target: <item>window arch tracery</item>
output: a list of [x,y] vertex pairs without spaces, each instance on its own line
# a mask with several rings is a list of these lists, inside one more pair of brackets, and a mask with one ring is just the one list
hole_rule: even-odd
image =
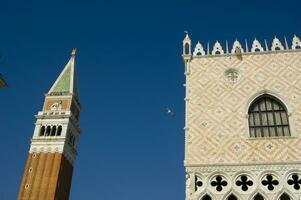
[[248,112],[249,131],[250,137],[274,137],[289,136],[291,135],[289,125],[289,121],[286,107],[284,105],[280,100],[270,95],[264,94],[255,99],[250,106]]

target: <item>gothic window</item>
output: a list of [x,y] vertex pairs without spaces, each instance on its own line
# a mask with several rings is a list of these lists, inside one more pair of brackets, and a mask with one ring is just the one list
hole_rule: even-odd
[[45,134],[45,126],[42,126],[40,130],[39,136],[44,136]]
[[56,134],[57,136],[61,136],[62,128],[62,126],[58,126],[58,129]]
[[186,43],[184,47],[185,53],[185,55],[189,55],[190,51],[189,53],[189,47],[190,49],[189,43]]
[[254,198],[254,200],[264,200],[263,196],[259,194],[257,194]]
[[212,200],[212,198],[208,195],[207,194],[201,199],[204,200]]
[[285,193],[281,195],[279,200],[291,200],[291,198]]
[[232,194],[226,199],[229,200],[237,200],[237,197]]
[[46,136],[50,136],[51,128],[50,126],[47,126],[46,131]]
[[288,117],[287,111],[285,107],[281,101],[272,96],[268,95],[263,95],[254,100],[254,102],[249,106],[248,114],[250,137],[269,137],[286,136],[290,136],[289,122]]
[[55,136],[56,132],[56,126],[53,126],[51,130],[51,136]]

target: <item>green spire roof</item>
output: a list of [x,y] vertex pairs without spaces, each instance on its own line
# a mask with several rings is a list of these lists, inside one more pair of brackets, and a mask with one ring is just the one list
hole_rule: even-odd
[[54,84],[51,88],[48,93],[50,95],[63,95],[70,94],[78,98],[79,98],[79,94],[77,84],[77,79],[75,65],[75,59],[76,49],[73,49],[71,57],[69,61],[57,79]]

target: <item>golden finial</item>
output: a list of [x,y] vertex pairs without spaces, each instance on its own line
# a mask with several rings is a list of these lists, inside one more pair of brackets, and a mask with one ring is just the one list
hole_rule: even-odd
[[77,49],[75,48],[73,48],[72,51],[71,55],[73,56],[77,55],[76,54]]

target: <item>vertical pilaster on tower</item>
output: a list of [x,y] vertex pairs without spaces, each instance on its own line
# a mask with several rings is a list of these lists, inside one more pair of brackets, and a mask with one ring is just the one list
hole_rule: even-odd
[[73,48],[70,59],[61,73],[49,91],[46,95],[43,108],[36,116],[35,128],[32,139],[28,158],[18,197],[18,200],[44,199],[47,200],[64,199],[69,199],[69,195],[71,184],[73,170],[73,166],[77,153],[77,145],[80,133],[79,120],[80,107],[75,64],[76,49]]

